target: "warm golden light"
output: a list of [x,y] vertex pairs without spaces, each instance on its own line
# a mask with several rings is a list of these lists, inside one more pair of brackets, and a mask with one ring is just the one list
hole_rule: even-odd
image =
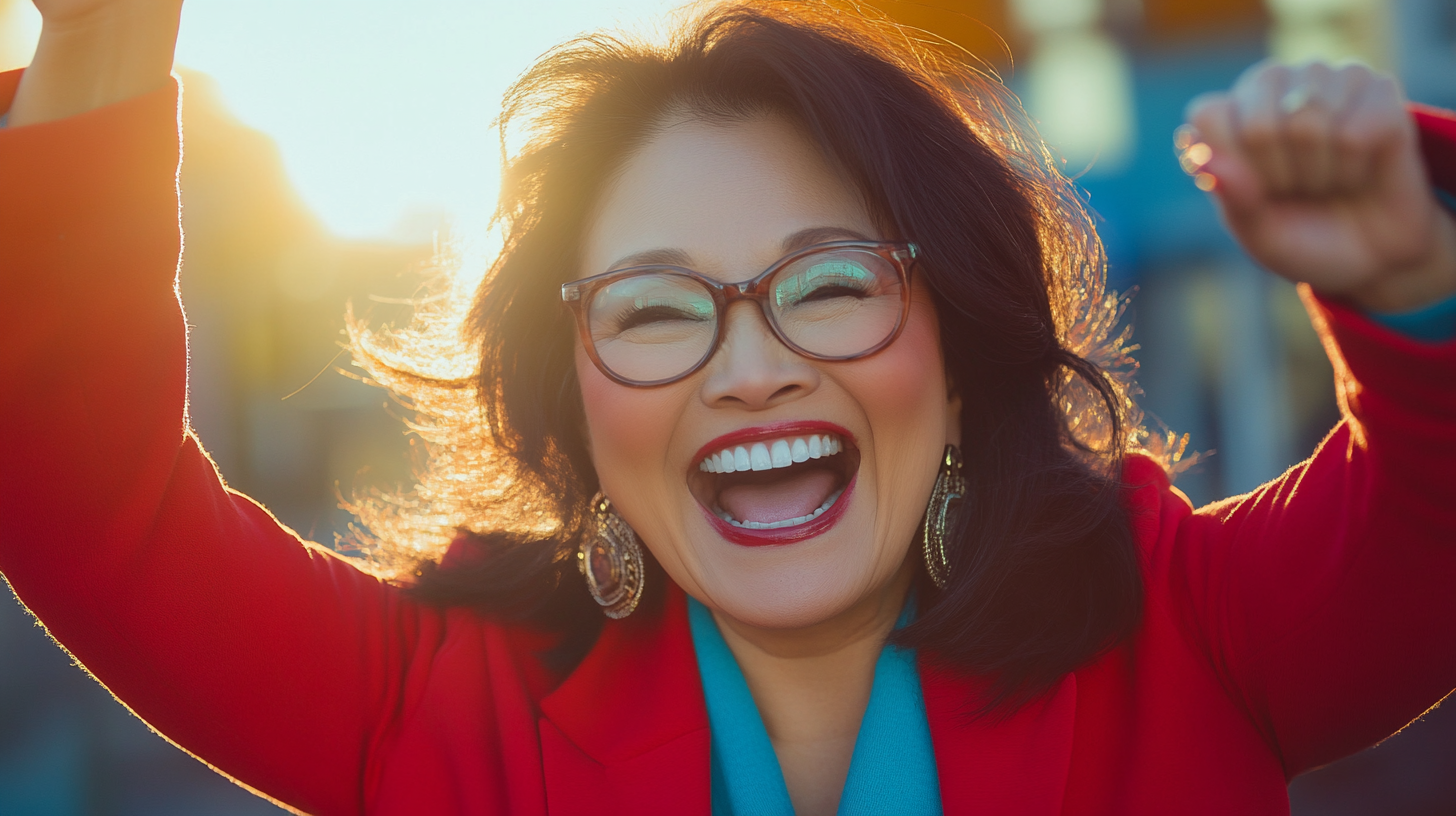
[[283,0],[190,0],[185,4],[176,64],[212,76],[225,103],[241,121],[276,140],[287,172],[303,201],[333,234],[350,238],[426,241],[441,224],[453,223],[465,234],[481,234],[498,190],[499,141],[492,128],[505,88],[544,51],[577,35],[605,27],[635,29],[658,22],[681,0],[537,0],[531,3],[377,0],[365,3],[322,0],[300,3]]

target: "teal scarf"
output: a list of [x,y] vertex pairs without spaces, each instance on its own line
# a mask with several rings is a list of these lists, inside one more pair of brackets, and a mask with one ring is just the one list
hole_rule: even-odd
[[[877,662],[870,699],[858,734],[847,779],[838,810],[839,816],[872,816],[890,811],[907,816],[941,816],[937,768],[913,651],[886,644]],[[793,809],[778,761],[744,676],[707,608],[689,597],[689,619],[705,695],[711,729],[712,816],[792,816]],[[913,598],[902,613],[896,628],[906,625],[913,617]]]

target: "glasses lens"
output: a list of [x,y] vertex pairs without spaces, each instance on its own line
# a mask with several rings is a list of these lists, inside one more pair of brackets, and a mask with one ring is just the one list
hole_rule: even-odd
[[847,357],[862,353],[878,345],[893,334],[901,318],[903,285],[895,264],[870,251],[854,249],[837,249],[805,256],[786,267],[775,276],[770,285],[770,305],[776,321],[786,337],[806,352],[825,357]]
[[592,297],[588,310],[590,332],[598,356],[606,367],[620,377],[637,382],[651,382],[680,376],[701,361],[711,347],[716,325],[716,307],[710,291],[700,283],[686,276],[667,273],[647,273],[618,280],[597,290]]

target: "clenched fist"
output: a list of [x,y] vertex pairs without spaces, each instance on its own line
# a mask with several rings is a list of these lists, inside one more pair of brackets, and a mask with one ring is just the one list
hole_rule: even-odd
[[1198,176],[1199,186],[1212,192],[1230,231],[1253,258],[1272,272],[1375,311],[1398,311],[1416,308],[1456,293],[1456,223],[1436,200],[1420,156],[1415,126],[1396,81],[1355,64],[1334,68],[1318,63],[1295,67],[1262,62],[1245,72],[1230,92],[1201,96],[1189,105],[1188,123],[1176,135],[1184,168]]

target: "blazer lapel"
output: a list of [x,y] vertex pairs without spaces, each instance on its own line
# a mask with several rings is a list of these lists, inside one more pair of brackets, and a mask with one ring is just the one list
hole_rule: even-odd
[[947,814],[984,813],[1023,816],[1053,816],[1061,812],[1070,763],[1078,686],[1074,675],[1069,673],[1050,696],[1027,705],[1009,717],[974,717],[966,712],[984,689],[984,684],[962,673],[935,665],[920,657],[921,678],[940,783],[943,811]]
[[543,699],[540,731],[549,811],[553,814],[601,814],[606,813],[710,815],[710,739],[708,719],[686,614],[685,595],[673,585],[660,612],[607,623],[596,645],[577,669],[556,690]]

